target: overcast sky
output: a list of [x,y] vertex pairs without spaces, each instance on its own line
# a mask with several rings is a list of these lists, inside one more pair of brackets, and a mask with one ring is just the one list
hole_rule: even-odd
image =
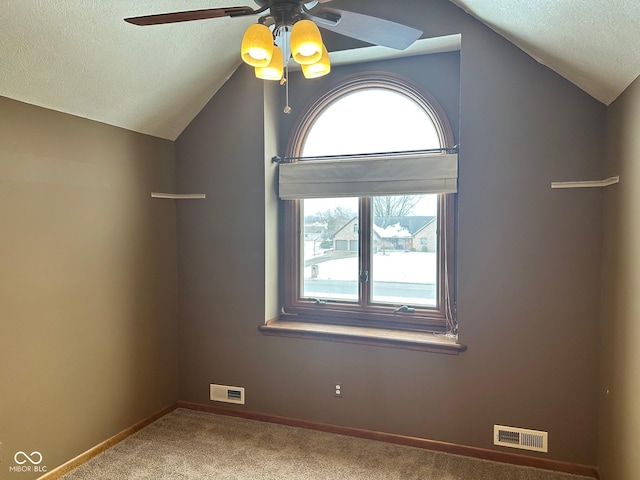
[[[380,88],[372,88],[365,90],[360,90],[342,97],[324,110],[314,123],[305,140],[301,156],[312,156],[405,151],[438,148],[440,145],[437,132],[430,118],[422,108],[411,99],[400,93]],[[342,205],[357,212],[357,199],[343,198],[345,199],[317,199],[305,201],[305,215],[309,215]],[[425,195],[416,207],[413,215],[437,215],[437,195]]]

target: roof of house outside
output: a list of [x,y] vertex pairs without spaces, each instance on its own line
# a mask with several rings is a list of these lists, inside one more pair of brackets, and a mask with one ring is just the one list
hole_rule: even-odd
[[[375,224],[380,227],[397,225],[409,232],[411,236],[415,235],[420,230],[435,220],[436,216],[393,216],[381,218],[379,217],[373,219]],[[384,219],[384,223],[380,221]]]
[[[411,238],[418,232],[437,219],[435,216],[394,216],[385,218],[378,217],[373,220],[383,220],[386,226],[382,226],[374,223],[373,229],[376,236],[380,238]],[[354,217],[347,222],[334,233],[332,237],[336,235],[348,225],[358,218]]]

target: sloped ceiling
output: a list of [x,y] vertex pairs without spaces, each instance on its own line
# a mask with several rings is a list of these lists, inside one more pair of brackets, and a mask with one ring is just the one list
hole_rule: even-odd
[[238,45],[244,31],[256,19],[249,17],[208,20],[150,27],[138,27],[122,21],[127,17],[187,9],[198,9],[246,4],[247,0],[69,0],[3,0],[0,6],[0,95],[32,104],[167,139],[175,139],[235,70],[239,64]]
[[[0,95],[36,105],[167,139],[175,139],[239,65],[238,46],[244,30],[255,18],[218,19],[150,27],[136,27],[123,22],[125,17],[182,10],[253,4],[252,0],[3,0],[0,10]],[[640,73],[640,0],[450,0],[605,104],[610,104]]]
[[558,73],[606,105],[616,99],[640,74],[640,0],[450,0],[487,25],[542,63]]

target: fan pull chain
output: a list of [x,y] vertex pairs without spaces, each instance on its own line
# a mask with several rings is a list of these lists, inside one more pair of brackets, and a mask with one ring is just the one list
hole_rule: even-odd
[[288,63],[285,68],[285,74],[282,80],[281,79],[281,84],[284,84],[285,88],[285,106],[283,110],[284,114],[289,114],[292,110],[290,106],[289,105],[289,84],[288,80],[289,74],[289,70]]

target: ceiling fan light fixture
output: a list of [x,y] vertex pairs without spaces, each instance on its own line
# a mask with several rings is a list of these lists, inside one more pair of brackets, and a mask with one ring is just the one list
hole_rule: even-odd
[[268,27],[262,24],[251,24],[244,34],[241,46],[241,56],[243,61],[248,64],[255,67],[267,67],[271,61],[274,49],[272,33]]
[[278,47],[274,45],[271,61],[266,67],[255,67],[255,73],[256,77],[265,80],[279,81],[283,77],[284,63],[282,50]]
[[323,43],[322,48],[322,53],[321,57],[319,61],[313,64],[309,65],[301,65],[302,72],[305,78],[309,79],[316,78],[326,75],[330,72],[331,68],[329,56],[328,52],[326,48]]
[[322,38],[318,27],[313,21],[304,19],[297,22],[293,25],[290,38],[291,52],[293,58],[299,65],[307,65],[316,63],[321,59],[323,45]]

